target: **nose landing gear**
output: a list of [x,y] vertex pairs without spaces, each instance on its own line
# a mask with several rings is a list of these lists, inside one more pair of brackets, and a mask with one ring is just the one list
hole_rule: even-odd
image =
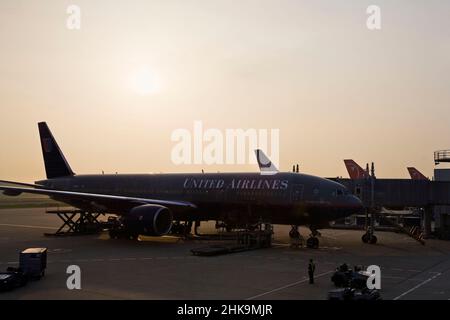
[[363,243],[376,244],[377,242],[377,237],[374,235],[373,228],[369,227],[368,228],[365,234],[364,233],[361,239],[362,239]]

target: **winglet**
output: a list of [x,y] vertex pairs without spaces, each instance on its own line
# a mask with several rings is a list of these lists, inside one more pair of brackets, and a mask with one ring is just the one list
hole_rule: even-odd
[[257,161],[260,171],[261,175],[273,175],[279,172],[277,168],[266,155],[265,155],[263,151],[259,149],[256,149],[255,152]]

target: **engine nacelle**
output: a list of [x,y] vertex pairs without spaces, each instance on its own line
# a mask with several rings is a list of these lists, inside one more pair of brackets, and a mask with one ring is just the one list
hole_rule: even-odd
[[139,234],[153,236],[161,236],[170,232],[173,221],[173,217],[171,212],[167,207],[156,205],[148,204],[135,207],[126,215],[122,219],[123,226],[127,229],[128,232],[138,235]]

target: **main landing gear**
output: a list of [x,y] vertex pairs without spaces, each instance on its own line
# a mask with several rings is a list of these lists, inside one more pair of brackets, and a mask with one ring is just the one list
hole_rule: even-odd
[[289,233],[290,241],[290,247],[292,248],[296,248],[303,247],[303,238],[298,230],[298,226],[297,225],[293,225],[290,227],[292,227]]
[[[292,225],[292,227],[289,233],[289,236],[291,240],[291,247],[296,248],[301,247],[303,244],[303,238],[298,230],[298,226],[296,225]],[[311,233],[309,237],[306,241],[306,246],[307,248],[318,249],[319,247],[319,241],[318,236],[320,236],[320,233],[315,228],[311,227],[310,226],[311,232]]]
[[318,231],[318,230],[312,227],[310,227],[311,233],[309,236],[309,237],[306,242],[307,247],[309,248],[318,249],[319,247],[319,241],[318,236],[322,235]]

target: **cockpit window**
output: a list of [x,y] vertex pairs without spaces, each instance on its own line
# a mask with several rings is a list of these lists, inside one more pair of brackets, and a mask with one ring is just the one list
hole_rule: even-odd
[[346,189],[337,189],[331,193],[333,194],[331,195],[335,196],[338,195],[336,196],[348,195],[349,193],[350,192]]

